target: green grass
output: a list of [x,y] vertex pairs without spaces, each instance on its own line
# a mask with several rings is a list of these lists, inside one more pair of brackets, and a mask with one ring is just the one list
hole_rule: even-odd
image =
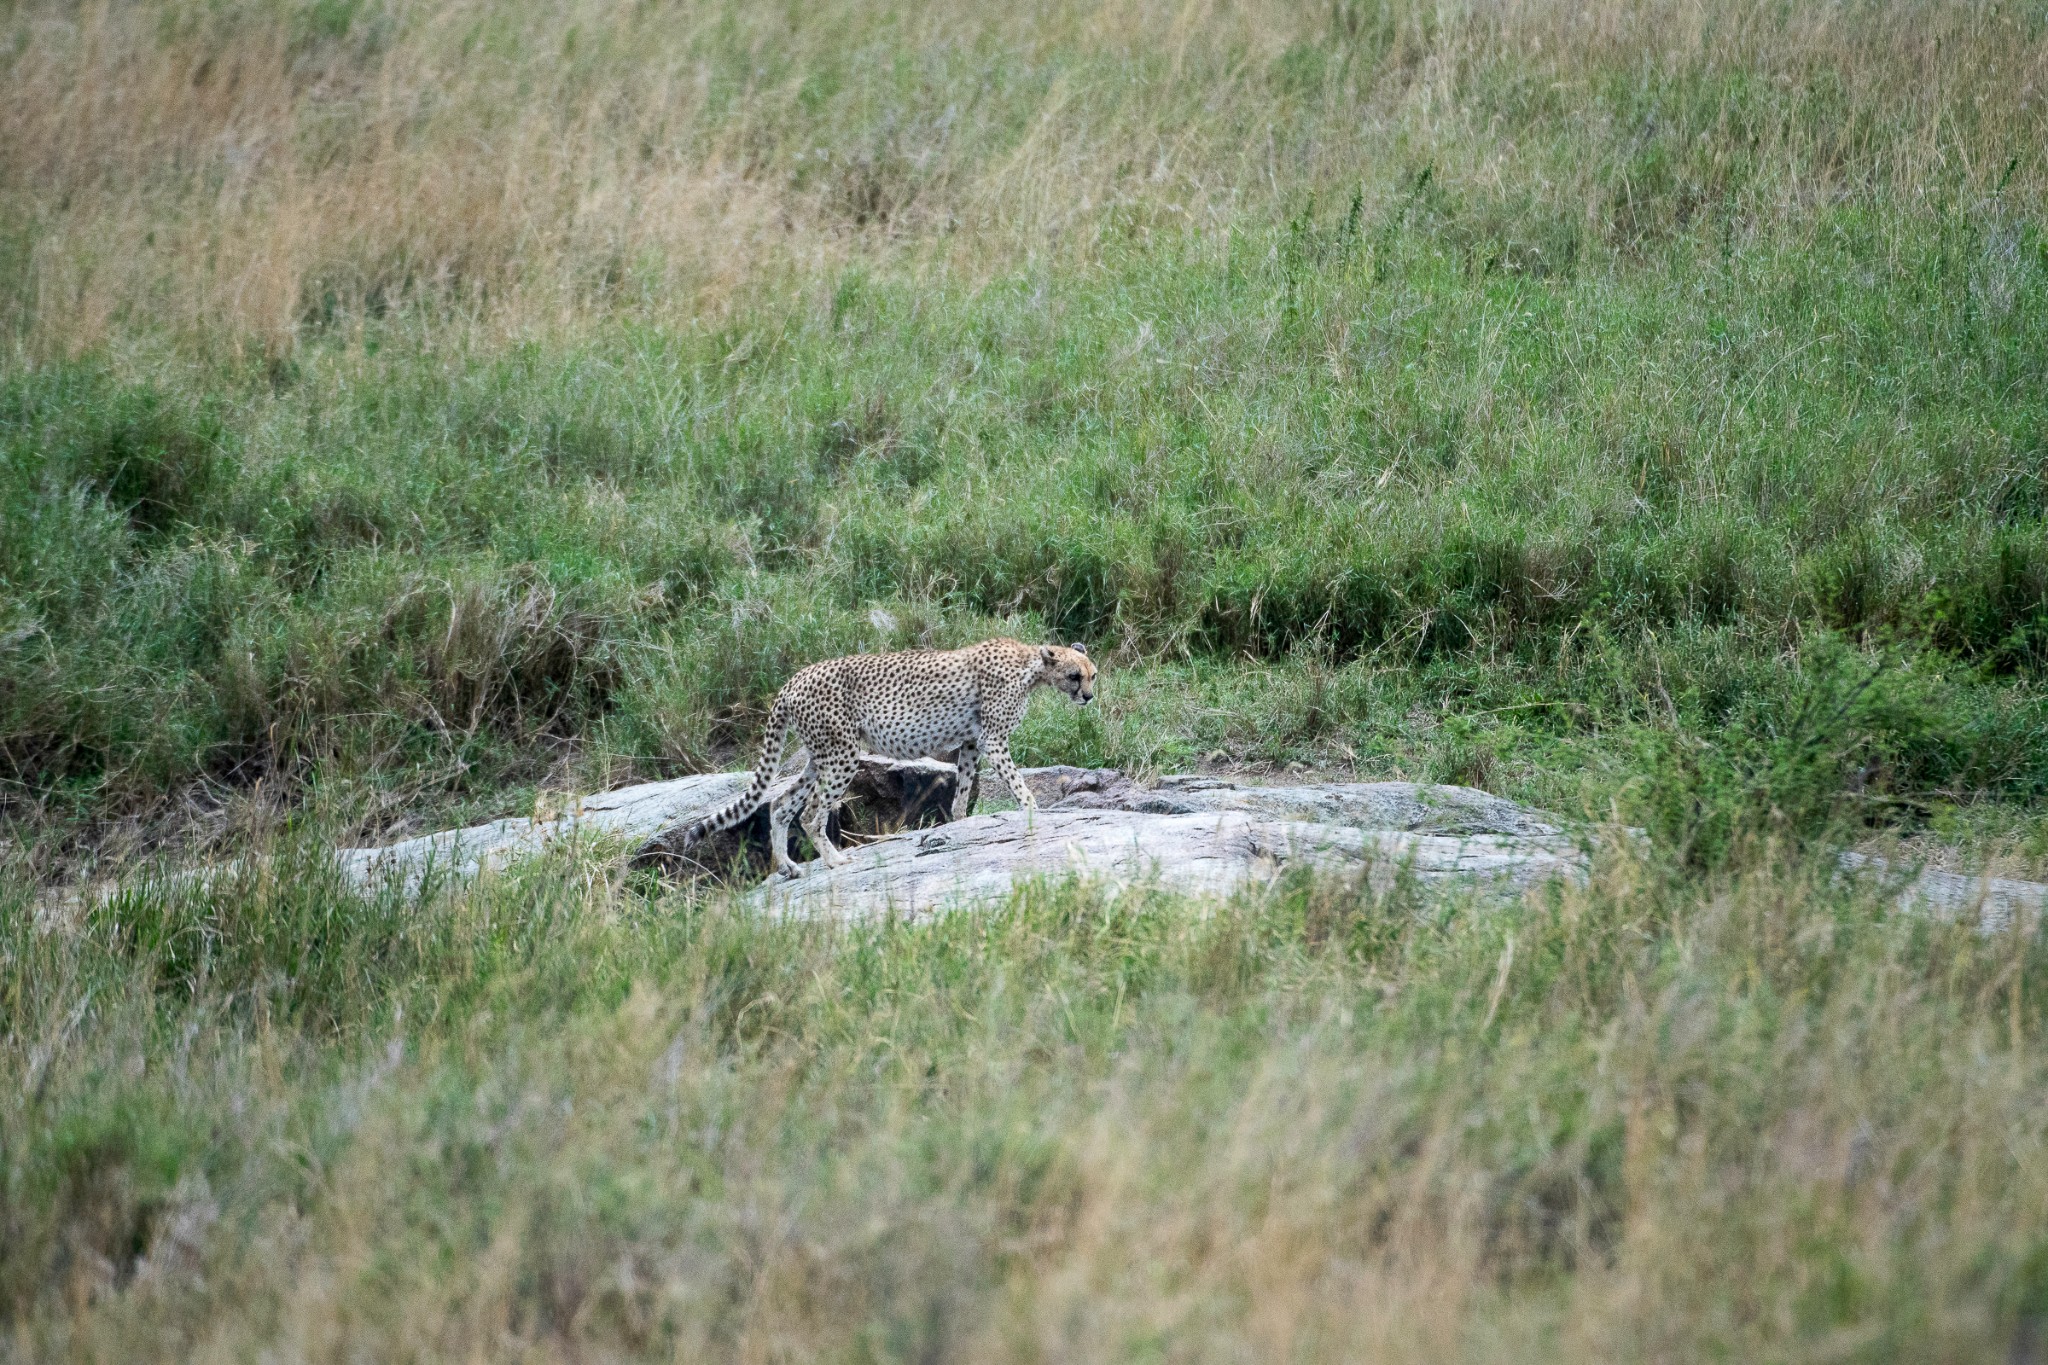
[[[1577,740],[1640,715],[1654,685],[1699,704],[1651,708],[1695,735],[1789,686],[1784,675],[1816,631],[1887,645],[2035,734],[2048,587],[2040,466],[2048,456],[2048,256],[2031,235],[1946,218],[1883,235],[1841,213],[1799,247],[1764,241],[1719,257],[1690,242],[1544,279],[1500,275],[1442,245],[1442,229],[1398,213],[1347,236],[1346,222],[1115,251],[1098,271],[1004,277],[976,290],[861,275],[715,332],[630,327],[569,346],[448,351],[396,327],[300,348],[288,376],[87,361],[27,368],[0,389],[6,482],[7,679],[0,750],[19,793],[117,810],[146,807],[199,779],[341,784],[430,771],[456,796],[573,772],[586,781],[724,761],[790,670],[832,652],[1013,632],[1088,640],[1107,659],[1112,761],[1186,761],[1217,724],[1196,707],[1159,707],[1161,664],[1236,669],[1241,696],[1360,660],[1385,688],[1440,711],[1552,702],[1541,729]],[[1397,720],[1352,698],[1228,747],[1244,759],[1285,760],[1387,748]],[[1965,736],[1909,798],[1940,788],[2020,798],[2040,791],[2042,768],[2018,735],[1991,764]],[[1991,313],[1970,282],[1997,266],[2011,306]],[[1136,728],[1126,693],[1153,698]]]

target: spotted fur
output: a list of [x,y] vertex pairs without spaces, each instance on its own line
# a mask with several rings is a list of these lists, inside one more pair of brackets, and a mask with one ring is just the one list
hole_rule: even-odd
[[741,822],[763,804],[793,730],[810,756],[800,779],[771,809],[771,847],[777,871],[794,876],[799,870],[787,854],[789,816],[795,810],[827,866],[838,866],[848,858],[828,838],[825,817],[841,803],[863,751],[906,760],[958,749],[958,777],[951,818],[962,819],[972,807],[984,758],[1025,809],[1035,809],[1035,798],[1018,777],[1008,744],[1032,691],[1041,685],[1056,687],[1082,706],[1092,702],[1097,669],[1081,647],[1034,646],[999,637],[958,650],[848,656],[813,664],[796,673],[779,693],[769,715],[766,735],[748,789],[729,805],[680,832],[681,849]]

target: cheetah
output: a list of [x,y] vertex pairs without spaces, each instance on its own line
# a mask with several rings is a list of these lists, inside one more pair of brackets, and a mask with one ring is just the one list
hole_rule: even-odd
[[798,782],[770,810],[770,843],[777,873],[793,877],[801,871],[787,854],[789,814],[801,811],[800,821],[828,868],[844,864],[849,857],[828,838],[825,818],[841,803],[863,750],[894,758],[917,758],[958,748],[956,789],[950,817],[962,819],[974,803],[983,758],[1026,810],[1036,809],[1035,799],[1018,775],[1008,744],[1034,688],[1053,685],[1083,707],[1093,700],[1097,669],[1082,646],[1034,646],[1000,637],[957,650],[846,656],[813,664],[797,672],[779,693],[769,714],[766,733],[748,790],[731,803],[678,833],[678,850],[740,823],[761,806],[783,757],[789,732],[795,729],[810,758]]

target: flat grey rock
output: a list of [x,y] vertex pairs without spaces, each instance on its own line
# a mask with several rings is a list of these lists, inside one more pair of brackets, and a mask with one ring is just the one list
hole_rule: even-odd
[[1173,813],[1058,808],[982,815],[929,830],[909,831],[849,850],[849,862],[833,870],[813,862],[802,877],[769,880],[749,896],[753,903],[784,916],[862,919],[894,914],[912,917],[999,900],[1022,878],[1081,878],[1118,885],[1148,884],[1191,895],[1227,895],[1298,866],[1364,878],[1381,890],[1406,875],[1425,885],[1514,893],[1556,878],[1583,878],[1587,860],[1576,844],[1565,836],[1435,835],[1266,817],[1246,810],[1223,809]]
[[1894,885],[1888,889],[1901,909],[1930,916],[1944,922],[1973,921],[1980,932],[1988,935],[2008,932],[2016,922],[2027,934],[2038,930],[2048,898],[2048,885],[2022,880],[1901,867],[1882,858],[1847,851],[1840,856],[1840,866],[1851,875],[1872,876]]
[[[1460,880],[1514,888],[1583,869],[1583,857],[1553,821],[1504,799],[1468,788],[1396,783],[1258,786],[1205,776],[1170,777],[1144,788],[1116,770],[1055,767],[1022,772],[1043,807],[1034,823],[1018,812],[998,812],[859,845],[855,864],[832,872],[813,862],[806,877],[764,885],[754,897],[786,913],[860,915],[898,909],[921,914],[938,904],[982,901],[1005,894],[1016,877],[1079,874],[1120,883],[1143,880],[1189,892],[1223,895],[1300,862],[1391,877],[1403,865],[1424,881]],[[337,854],[343,873],[362,886],[394,882],[411,894],[431,875],[465,878],[530,857],[563,838],[594,835],[621,840],[644,856],[664,849],[667,835],[743,791],[749,774],[738,772],[688,777],[585,797],[551,819],[509,818]],[[888,768],[952,771],[928,760]]]
[[617,837],[640,842],[697,813],[711,810],[745,790],[748,773],[721,773],[691,776],[658,783],[636,785],[584,798],[556,817],[541,820],[514,817],[412,838],[385,846],[337,850],[337,860],[344,875],[364,886],[395,879],[409,892],[415,892],[429,874],[465,878],[534,855],[553,842],[580,834]]
[[1563,832],[1557,823],[1511,801],[1472,788],[1395,782],[1306,785],[1246,786],[1200,777],[1167,777],[1158,784],[1159,795],[1186,802],[1197,810],[1238,809],[1295,820],[1442,835],[1554,836]]
[[[725,804],[745,790],[752,774],[743,771],[700,775],[621,788],[564,802],[562,812],[543,819],[512,817],[411,838],[383,846],[340,849],[335,856],[344,875],[359,885],[380,885],[394,878],[410,895],[430,874],[464,879],[533,856],[553,843],[581,835],[619,839],[644,850],[657,844],[664,834]],[[890,770],[952,775],[952,766],[930,760],[876,761]],[[797,772],[784,773],[770,789],[771,800],[795,783]]]
[[[1170,776],[1147,788],[1114,770],[1060,766],[1022,771],[1042,807],[1035,817],[1004,810],[849,846],[850,863],[835,870],[814,862],[800,879],[767,881],[748,898],[783,915],[857,918],[896,913],[914,917],[1001,899],[1020,878],[1085,877],[1114,886],[1148,884],[1192,894],[1223,896],[1302,864],[1340,875],[1358,875],[1382,890],[1404,874],[1423,886],[1515,893],[1551,879],[1584,877],[1586,854],[1554,818],[1476,789],[1395,782],[1255,785],[1204,775]],[[381,847],[337,850],[339,868],[359,886],[395,885],[415,895],[431,874],[459,879],[513,864],[577,834],[615,839],[642,856],[662,850],[665,836],[743,791],[749,773],[696,775],[584,797],[550,819],[508,818],[412,838]],[[1903,912],[1972,923],[1981,933],[2037,932],[2048,909],[2048,884],[1921,869],[1849,851],[1839,856],[1843,876],[1874,880]],[[869,760],[883,777],[868,825],[888,830],[931,817],[950,800],[951,766],[926,760],[909,763]],[[39,908],[37,916],[69,917],[92,894],[74,891]]]

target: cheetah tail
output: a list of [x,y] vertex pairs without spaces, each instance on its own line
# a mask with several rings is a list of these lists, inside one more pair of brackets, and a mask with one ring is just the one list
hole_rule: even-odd
[[779,695],[769,714],[766,730],[750,783],[743,793],[725,806],[683,828],[674,837],[674,848],[686,849],[702,839],[735,826],[752,814],[763,803],[784,755],[786,743],[793,721],[785,702]]

